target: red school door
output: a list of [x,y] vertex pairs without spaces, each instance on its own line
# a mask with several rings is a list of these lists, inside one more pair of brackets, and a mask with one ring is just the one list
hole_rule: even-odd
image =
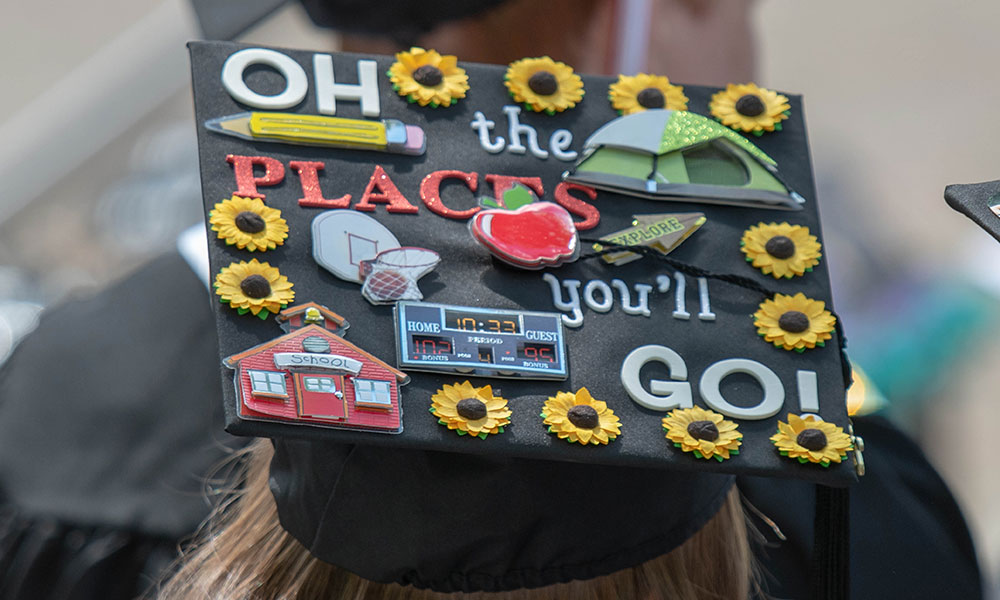
[[346,403],[343,376],[333,375],[302,373],[293,373],[298,403],[298,412],[301,417],[342,420],[346,417]]

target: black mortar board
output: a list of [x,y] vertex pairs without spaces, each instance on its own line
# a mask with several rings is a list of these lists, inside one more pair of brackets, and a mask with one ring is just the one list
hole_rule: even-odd
[[[283,524],[315,554],[373,579],[405,582],[447,591],[535,586],[609,571],[605,568],[505,579],[503,569],[482,581],[455,573],[400,573],[351,563],[326,553],[315,507],[348,466],[369,465],[369,478],[390,456],[444,481],[442,462],[493,465],[499,473],[544,460],[538,472],[589,472],[599,481],[612,481],[611,472],[646,473],[668,488],[672,477],[705,477],[717,483],[700,497],[708,504],[733,473],[793,478],[821,484],[824,518],[843,508],[844,489],[858,477],[860,454],[851,450],[845,400],[850,371],[834,314],[812,175],[800,97],[791,96],[779,130],[745,137],[710,117],[709,102],[718,89],[684,86],[689,111],[650,110],[620,117],[607,98],[614,78],[582,75],[585,96],[564,111],[535,112],[527,94],[514,101],[504,82],[508,67],[462,63],[469,87],[464,97],[423,105],[407,77],[423,57],[392,57],[270,49],[230,43],[191,43],[190,48],[212,274],[220,274],[215,302],[228,432],[277,440],[272,476]],[[668,440],[669,432],[732,441],[733,424],[742,438],[712,456],[693,451],[688,439]],[[507,81],[516,91],[543,85],[527,63],[512,66]],[[840,539],[819,536],[824,556],[840,556],[847,529]],[[278,273],[243,263],[266,262],[294,285],[292,303]],[[814,463],[799,443],[830,453]],[[420,73],[425,82],[452,72],[446,62],[437,73]],[[236,194],[264,196],[262,205],[231,198]],[[839,572],[821,593],[834,596],[841,580]],[[284,238],[271,209],[278,209],[289,230]],[[716,411],[712,416],[680,410],[686,406]],[[272,249],[264,239],[260,226],[275,234]],[[515,118],[522,144],[511,143]],[[628,516],[636,527],[656,521]],[[292,514],[314,514],[305,525]],[[808,437],[825,429],[819,446]],[[788,278],[769,274],[791,266]],[[661,543],[651,556],[676,546]],[[350,489],[365,490],[363,475]],[[535,574],[549,566],[539,557]]]
[[955,184],[947,186],[944,193],[947,203],[955,210],[967,216],[1000,242],[1000,181],[991,181],[974,184]]

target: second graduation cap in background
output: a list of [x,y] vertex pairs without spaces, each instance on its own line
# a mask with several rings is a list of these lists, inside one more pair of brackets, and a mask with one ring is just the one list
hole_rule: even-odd
[[390,57],[268,49],[225,43],[194,43],[191,50],[202,173],[229,432],[242,435],[557,461],[690,472],[767,475],[845,487],[856,479],[860,466],[844,403],[849,376],[830,291],[799,97],[781,98],[781,130],[750,138],[716,121],[719,90],[687,86],[685,111],[643,89],[636,96],[637,113],[621,116],[607,98],[612,78],[577,75],[570,66],[544,58],[519,60],[506,66],[468,64],[419,48]]
[[1000,181],[985,182],[970,184],[956,184],[947,186],[945,190],[945,198],[949,206],[967,216],[1000,242]]

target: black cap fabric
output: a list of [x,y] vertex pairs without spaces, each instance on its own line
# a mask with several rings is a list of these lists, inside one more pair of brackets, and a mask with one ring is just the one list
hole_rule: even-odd
[[[1000,186],[1000,181],[991,181],[974,184],[956,184],[947,186],[944,193],[947,203],[955,210],[967,216],[996,239],[1000,241]],[[994,205],[997,209],[993,210]]]
[[480,457],[438,452],[402,452],[384,448],[278,439],[270,473],[270,484],[276,500],[281,524],[316,557],[376,582],[409,584],[442,592],[498,591],[536,587],[609,574],[667,553],[699,530],[718,511],[733,483],[733,477],[521,459]]

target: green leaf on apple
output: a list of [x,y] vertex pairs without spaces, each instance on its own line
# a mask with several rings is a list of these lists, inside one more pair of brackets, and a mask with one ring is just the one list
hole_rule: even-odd
[[535,194],[527,187],[516,182],[512,187],[503,193],[503,201],[506,209],[511,210],[516,210],[523,206],[533,203],[536,199]]

